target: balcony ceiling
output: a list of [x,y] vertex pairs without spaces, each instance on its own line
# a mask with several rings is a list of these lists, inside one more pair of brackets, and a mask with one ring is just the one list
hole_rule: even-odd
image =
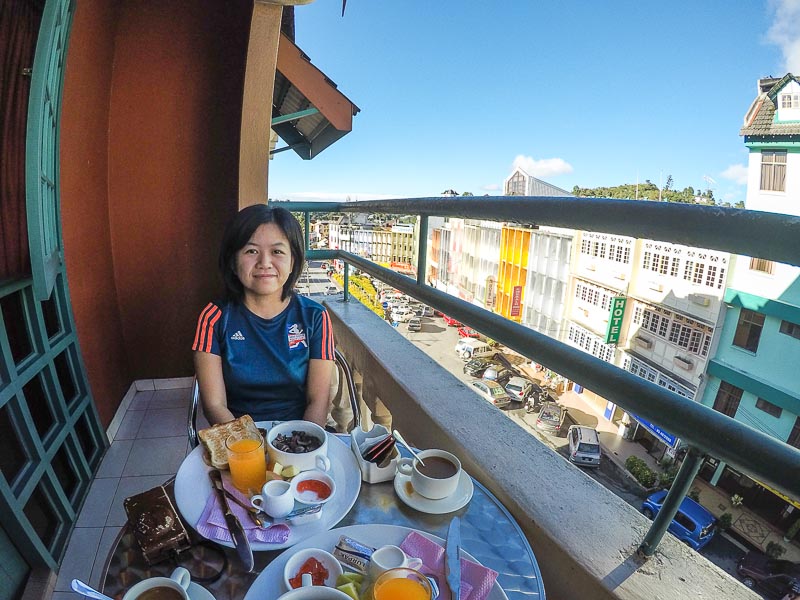
[[[287,145],[271,152],[274,153],[289,149],[293,150],[303,159],[311,159],[352,130],[352,118],[361,110],[338,90],[336,84],[310,62],[310,58],[285,35],[281,34],[278,55],[273,102],[273,129]],[[280,123],[282,117],[306,113],[310,109],[317,109],[310,114]]]

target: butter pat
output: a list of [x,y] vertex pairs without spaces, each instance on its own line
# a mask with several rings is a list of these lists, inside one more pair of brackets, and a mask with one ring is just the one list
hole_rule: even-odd
[[280,463],[276,462],[275,462],[272,468],[272,472],[276,474],[277,475],[283,475],[284,468]]
[[301,471],[296,466],[292,465],[293,466],[284,467],[280,474],[285,478],[291,478],[298,474]]

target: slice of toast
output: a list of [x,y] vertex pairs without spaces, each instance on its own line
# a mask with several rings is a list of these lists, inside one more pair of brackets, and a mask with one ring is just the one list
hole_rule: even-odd
[[212,466],[218,469],[228,469],[228,457],[225,443],[229,436],[237,436],[244,437],[247,433],[260,434],[258,429],[252,418],[248,415],[244,415],[239,418],[204,429],[198,430],[198,436],[204,447],[208,460]]

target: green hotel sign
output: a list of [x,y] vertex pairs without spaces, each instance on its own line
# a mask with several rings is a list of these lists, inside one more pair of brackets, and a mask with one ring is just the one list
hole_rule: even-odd
[[621,329],[627,301],[627,297],[614,297],[611,302],[611,306],[607,329],[605,337],[605,343],[610,343],[615,344],[619,341]]

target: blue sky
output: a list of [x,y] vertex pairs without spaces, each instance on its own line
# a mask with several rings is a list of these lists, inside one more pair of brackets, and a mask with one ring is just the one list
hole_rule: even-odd
[[296,42],[362,111],[354,118],[353,131],[309,162],[290,152],[278,153],[270,163],[269,198],[285,200],[356,200],[434,196],[447,189],[496,196],[516,163],[532,174],[562,188],[609,186],[649,179],[657,185],[671,174],[677,189],[707,187],[706,176],[718,200],[744,200],[746,189],[742,178],[748,155],[738,131],[755,94],[758,77],[800,72],[800,0],[673,0],[669,2],[565,0],[558,2],[523,0],[348,0],[345,18],[341,17],[341,0],[318,0],[296,8]]

